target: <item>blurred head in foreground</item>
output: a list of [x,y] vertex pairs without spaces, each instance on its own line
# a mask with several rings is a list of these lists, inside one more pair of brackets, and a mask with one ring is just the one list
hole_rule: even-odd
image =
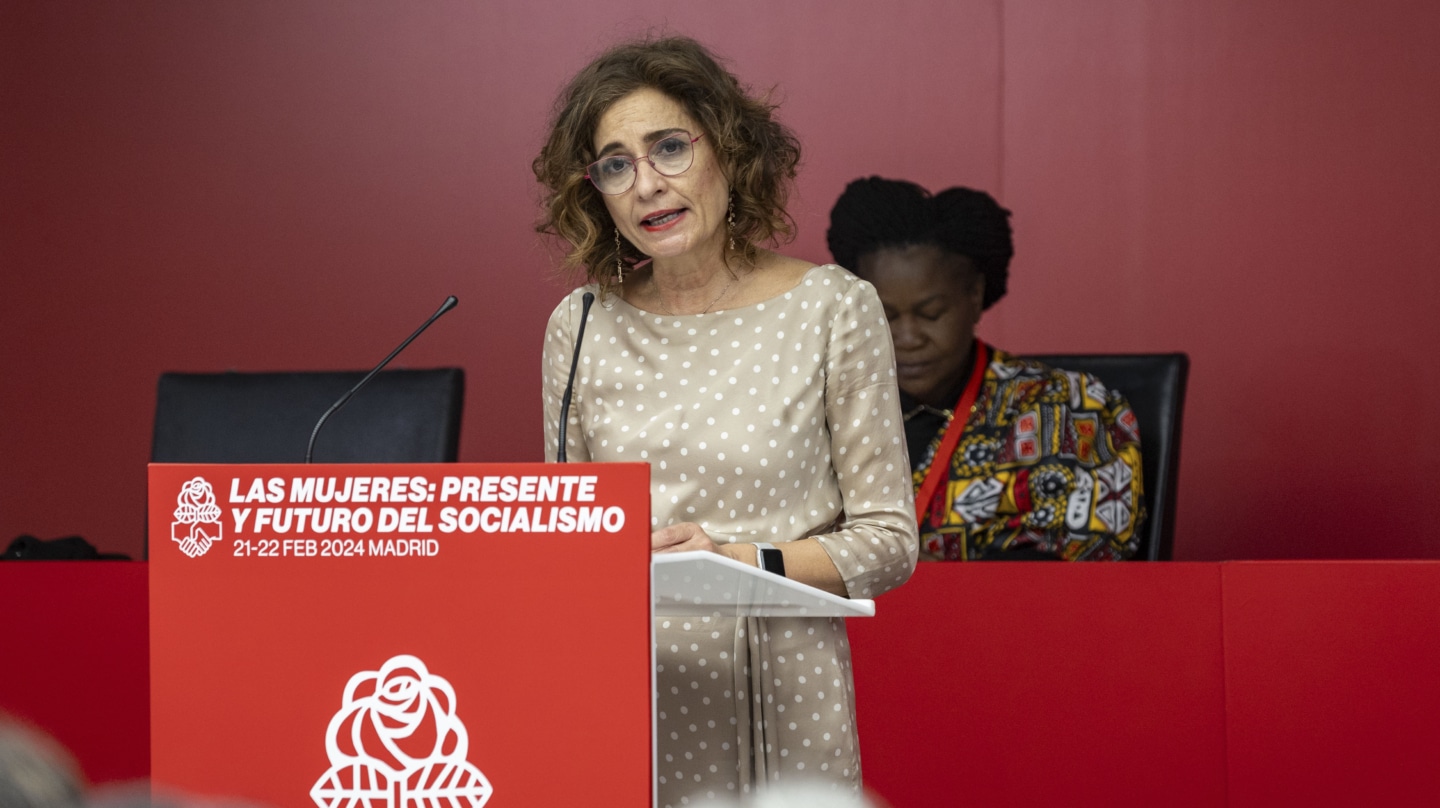
[[80,808],[84,805],[83,788],[78,769],[60,745],[41,733],[0,713],[0,805],[4,808]]

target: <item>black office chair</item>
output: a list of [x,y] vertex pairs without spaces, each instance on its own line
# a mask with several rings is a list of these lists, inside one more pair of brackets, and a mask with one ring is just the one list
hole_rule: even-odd
[[[366,374],[365,372],[165,373],[159,379],[151,462],[184,463],[303,463],[312,430],[320,416]],[[313,461],[334,463],[454,462],[457,458],[464,385],[463,371],[457,367],[425,370],[381,371],[341,409],[331,415],[316,439]]]
[[1060,369],[1088,373],[1100,379],[1108,388],[1120,391],[1126,396],[1139,422],[1143,463],[1144,498],[1148,516],[1136,558],[1154,561],[1172,559],[1183,408],[1189,367],[1188,355],[1183,353],[1165,354],[1048,355],[1027,357]]

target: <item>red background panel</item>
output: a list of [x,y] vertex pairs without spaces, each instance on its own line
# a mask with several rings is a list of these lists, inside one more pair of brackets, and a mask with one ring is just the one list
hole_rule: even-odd
[[150,773],[147,564],[116,562],[32,562],[0,562],[0,613],[6,616],[0,640],[0,708],[52,735],[73,754],[88,781],[96,784],[145,778]]
[[1208,564],[1129,565],[967,564],[922,563],[909,583],[879,599],[875,618],[847,620],[853,648],[862,757],[867,786],[898,808],[964,804],[995,806],[1221,806],[1225,799],[1225,723],[1219,568]]
[[[538,193],[528,167],[544,136],[547,111],[562,82],[604,45],[644,30],[693,33],[730,60],[741,78],[773,93],[804,145],[793,254],[823,261],[827,211],[846,180],[873,173],[987,188],[1015,212],[1017,251],[1009,297],[985,315],[981,336],[1016,352],[1187,350],[1193,359],[1175,553],[1179,559],[1440,557],[1426,504],[1440,477],[1430,457],[1440,440],[1440,365],[1416,360],[1440,347],[1437,213],[1440,209],[1440,54],[1429,34],[1440,26],[1440,5],[1426,0],[1351,2],[924,0],[889,6],[856,0],[664,5],[639,0],[443,2],[132,3],[0,4],[0,343],[0,536],[82,534],[104,550],[140,554],[144,476],[159,372],[369,367],[452,292],[463,303],[400,360],[411,367],[458,364],[470,371],[462,460],[540,460],[539,352],[544,321],[567,285],[553,276],[558,254],[531,233]],[[1384,540],[1356,541],[1357,523]]]
[[1432,806],[1440,796],[1440,575],[1440,563],[1389,563],[1347,564],[1318,562],[1301,564],[1248,563],[1222,565],[1231,808],[1283,805],[1334,805]]

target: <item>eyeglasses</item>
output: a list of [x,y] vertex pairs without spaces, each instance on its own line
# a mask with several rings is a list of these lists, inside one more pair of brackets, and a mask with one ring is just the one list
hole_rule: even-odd
[[703,135],[691,137],[690,133],[682,131],[659,140],[653,145],[645,157],[633,157],[615,154],[604,157],[588,165],[585,177],[604,195],[616,195],[625,193],[633,186],[638,172],[637,163],[641,160],[647,161],[657,173],[669,177],[680,175],[692,166],[694,157],[693,143],[701,139]]

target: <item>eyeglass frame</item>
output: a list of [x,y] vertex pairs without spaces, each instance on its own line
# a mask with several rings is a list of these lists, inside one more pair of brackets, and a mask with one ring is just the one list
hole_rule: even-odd
[[[634,156],[619,154],[606,155],[586,165],[584,176],[600,194],[607,196],[616,196],[625,194],[634,187],[639,175],[638,163],[642,160],[650,164],[652,169],[661,176],[668,177],[681,176],[694,166],[694,157],[693,144],[704,137],[704,133],[691,137],[687,130],[681,129],[656,141],[644,155]],[[684,135],[692,149],[690,163],[683,169],[673,174],[668,174],[657,167],[650,153],[667,140]],[[630,183],[622,190],[606,193],[591,174],[593,167],[603,161],[616,158],[624,159],[629,162],[632,171]]]

